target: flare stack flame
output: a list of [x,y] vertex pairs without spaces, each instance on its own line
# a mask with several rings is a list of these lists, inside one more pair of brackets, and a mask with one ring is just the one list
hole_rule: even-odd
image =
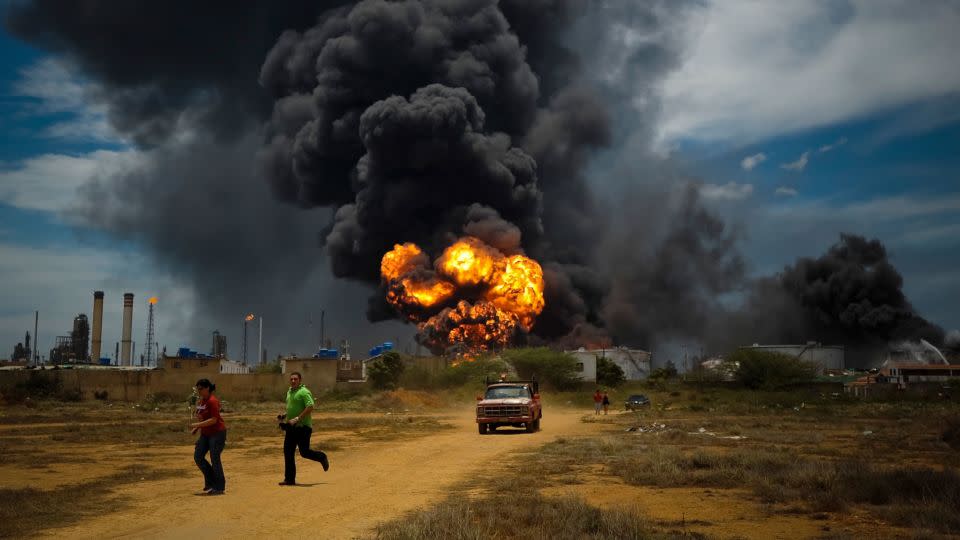
[[475,237],[464,237],[447,247],[431,267],[429,258],[415,243],[398,244],[383,256],[381,263],[381,275],[386,288],[386,300],[410,321],[418,324],[418,341],[438,354],[454,347],[463,347],[471,353],[506,347],[523,332],[529,332],[544,307],[544,282],[542,269],[537,262],[521,254],[507,256]]

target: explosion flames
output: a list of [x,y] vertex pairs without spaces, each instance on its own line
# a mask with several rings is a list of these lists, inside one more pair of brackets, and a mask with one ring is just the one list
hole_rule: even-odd
[[464,237],[447,247],[431,267],[429,258],[415,243],[398,244],[383,256],[381,263],[381,276],[386,286],[386,300],[410,321],[418,324],[418,340],[437,354],[455,346],[460,345],[474,352],[506,347],[521,332],[529,332],[545,304],[543,270],[537,262],[523,255],[506,255],[474,237]]

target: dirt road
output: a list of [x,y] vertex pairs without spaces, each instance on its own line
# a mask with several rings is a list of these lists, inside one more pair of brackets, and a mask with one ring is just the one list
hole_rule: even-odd
[[[47,531],[47,536],[78,538],[161,538],[213,537],[234,538],[269,537],[353,538],[370,531],[375,525],[445,498],[447,488],[482,471],[485,463],[498,463],[514,451],[536,447],[562,436],[584,435],[598,430],[599,425],[580,422],[586,410],[552,409],[546,412],[540,433],[532,434],[518,432],[479,436],[471,415],[459,413],[450,420],[457,427],[413,440],[399,440],[330,452],[331,471],[324,473],[318,464],[298,459],[298,480],[304,486],[282,487],[276,484],[282,477],[282,456],[278,443],[276,452],[254,457],[231,455],[229,444],[223,458],[227,477],[227,495],[218,497],[195,496],[202,483],[199,471],[177,478],[120,487],[116,493],[130,504],[116,512],[90,517],[71,527]],[[192,454],[185,452],[181,460],[192,461]]]

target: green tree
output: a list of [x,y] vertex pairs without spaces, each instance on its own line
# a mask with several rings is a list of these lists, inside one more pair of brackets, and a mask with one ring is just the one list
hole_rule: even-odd
[[597,383],[610,387],[616,387],[625,381],[625,376],[623,370],[613,361],[600,356],[597,360],[596,372],[597,370]]
[[813,381],[816,375],[816,366],[809,362],[802,361],[795,357],[777,352],[749,349],[740,349],[729,356],[727,360],[738,366],[735,374],[737,381],[749,388],[758,389],[772,390]]
[[665,366],[652,370],[648,378],[655,380],[660,380],[673,379],[677,377],[678,373],[677,369],[672,360],[668,360]]
[[535,379],[559,390],[572,389],[578,386],[581,381],[579,377],[580,373],[577,367],[577,362],[572,356],[543,347],[538,348],[530,348],[510,349],[503,352],[502,356],[505,361],[512,366],[521,379]]
[[367,374],[374,387],[378,389],[395,389],[404,371],[405,367],[401,357],[398,353],[390,351],[382,354],[379,358],[370,363],[367,369]]

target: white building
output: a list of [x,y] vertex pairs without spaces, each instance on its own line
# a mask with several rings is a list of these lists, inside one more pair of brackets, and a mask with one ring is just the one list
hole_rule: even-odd
[[803,361],[815,363],[818,367],[818,372],[822,373],[826,370],[844,370],[844,346],[825,346],[817,342],[809,342],[804,345],[761,345],[756,343],[751,346],[741,347],[741,349],[753,349],[780,353],[795,357]]
[[220,367],[220,373],[231,374],[247,374],[251,373],[249,366],[240,362],[224,359],[219,359]]
[[624,373],[626,380],[642,380],[648,378],[651,368],[651,352],[621,347],[607,349],[587,349],[583,348],[565,352],[575,358],[579,367],[581,367],[581,379],[585,381],[596,381],[596,373],[597,359],[605,358],[619,366]]

